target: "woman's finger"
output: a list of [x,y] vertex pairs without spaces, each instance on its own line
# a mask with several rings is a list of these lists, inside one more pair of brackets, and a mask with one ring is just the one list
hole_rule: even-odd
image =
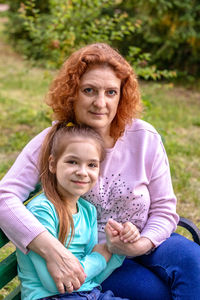
[[73,288],[73,290],[78,290],[81,286],[81,285],[80,281],[76,278],[74,278],[71,282],[71,284]]
[[67,283],[65,286],[64,284],[65,292],[72,293],[74,289],[72,283],[71,282]]

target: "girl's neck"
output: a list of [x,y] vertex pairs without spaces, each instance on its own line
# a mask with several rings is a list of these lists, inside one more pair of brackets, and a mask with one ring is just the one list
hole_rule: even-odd
[[68,199],[63,199],[66,204],[72,215],[77,213],[78,211],[78,207],[77,203],[79,198],[75,199],[71,200],[73,199],[66,198]]

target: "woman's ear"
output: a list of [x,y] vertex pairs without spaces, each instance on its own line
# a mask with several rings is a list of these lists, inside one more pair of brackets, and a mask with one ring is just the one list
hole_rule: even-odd
[[55,172],[56,174],[56,163],[54,157],[51,155],[50,154],[49,161],[49,171],[54,174]]

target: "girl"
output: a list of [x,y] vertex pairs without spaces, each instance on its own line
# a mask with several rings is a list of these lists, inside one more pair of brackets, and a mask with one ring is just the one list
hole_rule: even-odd
[[[97,223],[96,210],[94,206],[80,197],[91,189],[95,184],[99,174],[100,162],[104,156],[104,151],[103,142],[100,136],[93,130],[87,127],[79,126],[66,126],[66,123],[56,123],[49,132],[45,139],[41,150],[40,159],[40,177],[44,192],[35,197],[27,206],[28,208],[48,230],[53,236],[58,238],[77,258],[80,262],[86,275],[85,282],[77,292],[72,293],[59,294],[55,284],[49,273],[44,259],[31,250],[26,256],[17,248],[18,268],[18,272],[22,285],[22,300],[47,299],[81,299],[87,297],[91,299],[121,299],[115,297],[110,290],[103,294],[100,290],[100,283],[111,274],[111,272],[122,264],[124,256],[109,253],[106,243],[102,244],[97,244]],[[122,238],[126,237],[125,241],[136,241],[139,237],[139,233],[136,227],[130,223],[130,227],[125,226]],[[70,283],[66,288],[68,292],[70,289]],[[113,235],[120,234],[113,230]],[[72,285],[70,290],[73,291]]]

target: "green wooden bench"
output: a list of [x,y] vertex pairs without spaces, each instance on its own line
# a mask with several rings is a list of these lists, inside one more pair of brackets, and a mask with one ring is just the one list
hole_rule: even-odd
[[[0,264],[0,289],[1,289],[15,277],[17,276],[17,261],[15,252],[14,252],[3,260]],[[194,241],[200,245],[200,230],[189,220],[181,217],[178,225],[183,227],[187,229],[191,234]],[[6,296],[4,300],[19,300],[21,299],[20,286],[18,286],[7,296]],[[0,229],[0,248],[6,245],[9,241],[5,235]],[[29,200],[31,196],[32,198],[32,195],[30,195]]]
[[[4,259],[0,264],[0,289],[1,289],[14,278],[17,276],[17,261],[15,252],[14,252]],[[7,300],[20,300],[21,298],[20,286],[18,286],[4,299]],[[0,248],[1,248],[6,245],[9,241],[2,231],[1,229],[0,232]]]
[[[13,253],[7,256],[4,260],[0,262],[0,290],[4,287],[13,279],[17,276],[17,263],[16,252],[14,251]],[[20,300],[21,298],[21,292],[20,285],[18,285],[9,295],[4,298],[4,300]],[[6,245],[7,243],[8,245],[9,240],[0,228],[0,249]],[[39,184],[38,184],[33,192],[31,192],[29,196],[25,202],[23,203],[26,205],[30,199],[36,195],[41,189],[41,185]]]

